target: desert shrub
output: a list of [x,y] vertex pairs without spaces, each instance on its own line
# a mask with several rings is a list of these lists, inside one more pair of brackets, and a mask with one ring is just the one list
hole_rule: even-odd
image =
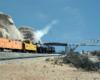
[[[96,71],[100,70],[100,63],[96,62],[95,63],[89,60],[88,56],[86,55],[82,55],[78,52],[74,52],[72,51],[68,53],[68,55],[67,53],[65,57],[60,57],[62,56],[58,57],[55,57],[53,60],[53,64],[61,65],[64,64],[70,64],[74,67],[79,68],[77,69],[81,68],[87,71]],[[48,57],[46,60],[47,61],[51,61]],[[99,59],[100,61],[100,58]]]
[[93,51],[95,52],[91,52],[91,54],[94,56],[96,56],[100,53],[97,51]]
[[76,52],[70,52],[68,55],[63,58],[64,63],[71,63],[75,66],[74,67],[78,68],[82,68],[86,70],[88,70],[97,71],[98,69],[98,65],[100,65],[100,64],[93,63],[92,61],[89,61],[88,56],[80,55],[79,52],[74,53]]
[[54,64],[61,65],[63,64],[63,58],[61,57],[55,57],[53,61],[54,61]]
[[100,51],[95,51],[90,53],[93,55],[94,56],[100,56]]

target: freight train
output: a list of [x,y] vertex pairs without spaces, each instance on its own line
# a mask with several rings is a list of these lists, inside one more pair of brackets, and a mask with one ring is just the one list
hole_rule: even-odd
[[46,46],[48,45],[37,44],[33,44],[32,41],[28,40],[23,41],[17,40],[13,40],[4,38],[0,38],[0,52],[3,52],[4,50],[5,49],[12,50],[12,52],[22,52],[29,53],[27,52],[32,53],[36,53],[34,52],[39,53],[54,53],[55,52],[55,48],[54,47]]

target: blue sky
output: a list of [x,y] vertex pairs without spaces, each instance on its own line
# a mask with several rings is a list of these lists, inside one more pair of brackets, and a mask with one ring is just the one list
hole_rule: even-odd
[[[57,42],[74,43],[79,43],[87,39],[94,38],[100,39],[100,0],[0,0],[0,12],[2,12],[11,16],[13,20],[16,27],[19,28],[23,26],[28,26],[34,28],[36,32],[36,30],[40,30],[44,28],[53,21],[55,20],[59,21],[54,25],[52,25],[52,26],[48,33],[41,38],[43,42]],[[80,47],[75,51],[90,50],[96,50],[100,49],[100,47]],[[64,50],[66,48],[64,47],[56,47],[56,51]]]

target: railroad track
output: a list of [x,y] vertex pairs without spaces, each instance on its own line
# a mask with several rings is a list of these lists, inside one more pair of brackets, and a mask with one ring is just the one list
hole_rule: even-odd
[[35,58],[46,57],[56,57],[61,55],[59,54],[47,54],[43,53],[45,54],[34,53],[36,54],[32,53],[24,53],[10,52],[0,52],[0,62],[2,60],[6,60],[19,59],[31,58]]

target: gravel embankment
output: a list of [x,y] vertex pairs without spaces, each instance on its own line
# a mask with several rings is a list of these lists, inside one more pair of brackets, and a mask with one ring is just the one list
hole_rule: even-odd
[[16,59],[8,60],[4,60],[0,61],[0,65],[7,64],[15,63],[24,62],[36,60],[44,59],[49,58],[54,58],[52,57],[39,57],[35,58],[31,58],[21,59]]
[[51,58],[59,56],[59,54],[39,54],[25,53],[21,53],[7,52],[0,52],[0,65],[14,63],[19,62],[32,61],[30,60],[34,61],[33,60],[45,59],[49,57]]

